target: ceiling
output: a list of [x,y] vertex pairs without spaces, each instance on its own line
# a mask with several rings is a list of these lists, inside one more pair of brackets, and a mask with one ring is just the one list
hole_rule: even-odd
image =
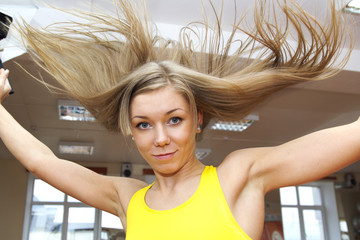
[[[206,129],[204,137],[198,144],[198,148],[211,149],[211,153],[203,161],[207,164],[218,165],[225,156],[232,151],[242,148],[277,145],[316,130],[347,123],[356,120],[360,115],[360,68],[358,64],[360,56],[360,37],[348,65],[339,75],[330,79],[318,82],[303,84],[283,90],[273,96],[256,109],[254,113],[259,116],[259,121],[243,133],[216,131]],[[76,161],[145,163],[137,151],[131,140],[125,140],[120,134],[107,132],[103,127],[95,123],[60,121],[58,115],[57,100],[62,97],[50,93],[47,89],[30,78],[15,62],[19,63],[27,70],[35,75],[39,74],[39,70],[26,54],[18,56],[6,62],[4,66],[10,70],[10,79],[16,94],[10,96],[4,104],[10,113],[28,130],[48,146],[60,157]],[[154,21],[166,25],[173,26],[172,31],[180,26],[198,18],[201,11],[201,0],[148,0],[149,10]],[[46,5],[29,0],[1,0],[0,11],[7,10],[16,14],[23,15],[31,24],[43,26],[64,17],[61,13],[53,14],[58,11],[49,9]],[[92,142],[94,146],[94,151],[92,156],[72,155],[63,155],[58,152],[58,145],[60,141],[85,142]],[[84,1],[57,0],[45,1],[60,8],[84,7]],[[110,3],[103,0],[88,0],[91,9],[95,4],[105,9],[111,9]],[[0,147],[0,159],[13,158],[1,142]],[[356,163],[343,171],[360,172],[360,164]],[[232,12],[230,1],[226,1],[224,12]],[[325,1],[316,0],[316,9],[322,9]],[[313,6],[309,7],[309,1],[303,6],[313,12]],[[224,14],[225,21],[230,14]],[[354,16],[355,21],[359,21],[358,16]],[[47,74],[40,72],[46,78]]]

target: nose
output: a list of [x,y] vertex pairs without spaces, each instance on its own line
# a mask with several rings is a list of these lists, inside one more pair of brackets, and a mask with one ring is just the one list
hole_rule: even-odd
[[169,144],[170,142],[170,138],[164,126],[158,126],[156,129],[155,137],[154,141],[154,145],[157,146],[161,147]]

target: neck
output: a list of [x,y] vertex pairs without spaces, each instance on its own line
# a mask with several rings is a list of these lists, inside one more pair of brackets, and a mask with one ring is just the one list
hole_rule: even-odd
[[177,171],[171,174],[164,174],[155,171],[156,179],[154,184],[152,187],[153,190],[166,191],[171,191],[177,187],[177,186],[187,182],[188,181],[190,181],[195,178],[201,176],[202,173],[205,167],[205,165],[200,162],[200,161],[196,159],[196,160],[188,162],[184,165]]

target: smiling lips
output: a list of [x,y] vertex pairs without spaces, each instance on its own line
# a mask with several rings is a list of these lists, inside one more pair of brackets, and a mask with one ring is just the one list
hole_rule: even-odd
[[176,152],[177,151],[169,153],[161,154],[153,155],[154,157],[160,160],[165,160],[170,158],[174,156]]

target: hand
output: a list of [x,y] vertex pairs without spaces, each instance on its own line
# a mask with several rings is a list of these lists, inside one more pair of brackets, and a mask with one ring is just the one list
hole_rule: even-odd
[[8,80],[9,70],[0,69],[0,103],[2,103],[6,97],[8,97],[11,90],[11,87]]

